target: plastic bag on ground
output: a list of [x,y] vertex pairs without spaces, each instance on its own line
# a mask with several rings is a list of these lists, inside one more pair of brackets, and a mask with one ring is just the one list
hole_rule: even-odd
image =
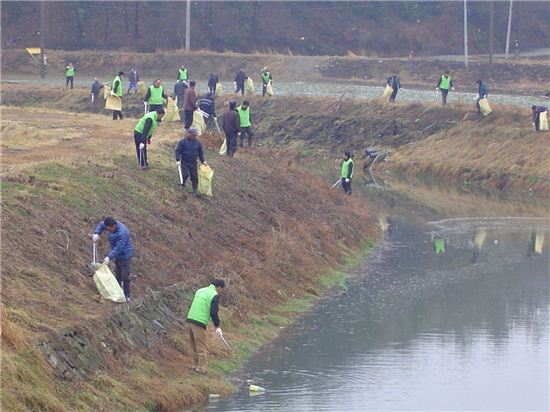
[[272,81],[268,82],[267,86],[266,87],[266,94],[269,96],[273,96],[273,90],[271,82]]
[[180,121],[179,113],[176,104],[175,100],[173,99],[169,96],[167,100],[167,103],[166,112],[162,120],[163,122],[167,122]]
[[383,93],[382,98],[385,100],[389,100],[390,97],[393,90],[393,88],[388,85],[386,85],[386,86]]
[[206,129],[206,125],[203,117],[196,109],[193,114],[193,118],[192,127],[195,127],[199,130],[198,135],[201,135]]
[[224,140],[221,147],[220,146],[219,154],[223,156],[227,154],[227,141],[225,138]]
[[546,111],[540,113],[539,122],[539,130],[542,131],[547,131],[549,130],[548,119],[548,112]]
[[209,165],[201,164],[198,171],[198,193],[202,195],[212,196],[212,190],[211,185],[214,172],[212,168]]
[[108,110],[116,110],[121,111],[122,109],[122,102],[120,97],[115,95],[110,95],[106,98],[105,103],[105,109]]
[[104,85],[104,89],[103,87],[104,93],[104,98],[105,100],[109,97],[111,89],[111,87],[107,85]]
[[223,87],[219,81],[216,85],[215,92],[215,96],[221,96],[223,92]]
[[123,291],[112,272],[110,270],[108,266],[104,264],[102,264],[97,267],[93,276],[93,279],[96,285],[98,291],[103,298],[114,302],[121,303],[126,302],[125,296]]
[[485,116],[488,116],[492,111],[488,102],[487,98],[483,98],[479,100],[479,104],[481,113]]
[[245,89],[246,93],[253,94],[254,92],[254,85],[253,81],[250,77],[246,79],[245,84]]

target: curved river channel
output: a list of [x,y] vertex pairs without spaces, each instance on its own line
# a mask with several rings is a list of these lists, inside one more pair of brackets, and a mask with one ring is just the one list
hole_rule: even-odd
[[[364,189],[370,209],[375,211],[385,231],[384,236],[362,268],[349,280],[347,289],[327,298],[292,326],[282,331],[281,336],[253,356],[235,378],[236,392],[228,399],[213,399],[204,408],[209,411],[349,411],[384,410],[549,410],[550,255],[548,249],[550,235],[547,205],[531,201],[496,198],[486,193],[473,194],[462,190],[404,186],[401,190]],[[256,395],[248,390],[247,380],[267,390]],[[360,187],[353,194],[359,197]]]

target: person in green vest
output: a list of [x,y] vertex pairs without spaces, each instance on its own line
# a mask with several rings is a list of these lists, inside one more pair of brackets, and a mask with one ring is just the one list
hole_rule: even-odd
[[147,113],[143,116],[141,118],[136,125],[134,131],[134,138],[137,157],[139,165],[142,169],[148,168],[147,155],[147,144],[150,144],[150,140],[157,127],[165,113],[163,106],[156,108],[156,111]]
[[225,286],[225,281],[222,279],[214,279],[209,286],[197,290],[195,294],[187,316],[187,321],[189,324],[189,332],[191,344],[194,353],[193,360],[193,368],[197,373],[206,374],[208,370],[208,351],[207,326],[211,318],[216,329],[215,333],[222,338],[223,334],[220,325],[220,320],[218,315],[219,303],[219,294]]
[[75,69],[72,63],[68,63],[67,67],[66,65],[66,70],[65,74],[66,78],[66,89],[68,86],[70,82],[70,89],[73,89],[73,85]]
[[447,95],[449,91],[449,87],[453,92],[454,90],[452,79],[449,71],[445,71],[444,74],[439,77],[436,87],[436,91],[440,91],[441,93],[442,101],[442,105],[446,105],[447,99]]
[[[123,82],[124,72],[119,71],[113,80],[110,95],[117,96],[122,100],[123,88]],[[118,119],[122,120],[123,118],[122,111],[116,110],[112,110],[113,121]]]
[[151,112],[155,111],[159,108],[162,108],[167,97],[165,93],[160,79],[156,79],[153,83],[148,89],[146,94],[144,98],[144,103],[148,109],[147,111]]
[[248,141],[248,147],[252,147],[252,143],[253,133],[251,129],[250,113],[249,102],[248,100],[244,100],[242,104],[236,110],[239,116],[240,124],[240,131],[238,135],[240,139],[240,147],[243,147],[244,139],[246,134]]
[[189,77],[189,73],[187,68],[182,64],[178,71],[178,73],[176,81],[183,81],[187,86],[187,84]]
[[446,242],[444,238],[439,237],[435,237],[433,241],[434,246],[434,250],[436,254],[442,254],[445,252]]
[[271,73],[267,70],[267,66],[262,69],[262,87],[263,85],[262,92],[262,97],[264,97],[267,91],[267,87],[269,83],[272,83],[272,77]]
[[345,194],[351,195],[352,192],[351,185],[354,169],[354,163],[350,152],[346,151],[344,154],[344,159],[342,163],[341,170],[341,183]]

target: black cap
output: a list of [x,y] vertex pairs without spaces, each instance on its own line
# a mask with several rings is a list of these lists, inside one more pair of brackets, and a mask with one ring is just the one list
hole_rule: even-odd
[[348,151],[347,150],[344,154],[346,157],[351,158],[351,153]]
[[225,286],[225,281],[222,279],[216,279],[212,280],[211,284],[215,286],[215,287],[219,287],[224,288]]
[[119,71],[118,74],[120,76],[124,76],[124,72],[123,71]]

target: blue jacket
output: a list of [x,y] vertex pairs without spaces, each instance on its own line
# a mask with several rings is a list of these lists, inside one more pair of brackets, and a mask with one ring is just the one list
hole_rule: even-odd
[[[116,230],[109,234],[109,240],[111,247],[111,252],[107,256],[111,259],[116,259],[127,260],[131,258],[133,254],[133,247],[131,241],[129,232],[125,225],[120,222],[121,221],[116,221]],[[105,230],[104,222],[100,222],[95,229],[95,233],[100,234]]]
[[201,143],[197,139],[192,139],[182,138],[179,142],[176,148],[175,152],[175,156],[177,161],[182,161],[185,163],[195,163],[198,156],[202,163],[204,163],[204,159],[202,147]]
[[478,91],[480,99],[481,98],[482,98],[487,95],[488,95],[488,89],[487,85],[483,82],[479,85]]

